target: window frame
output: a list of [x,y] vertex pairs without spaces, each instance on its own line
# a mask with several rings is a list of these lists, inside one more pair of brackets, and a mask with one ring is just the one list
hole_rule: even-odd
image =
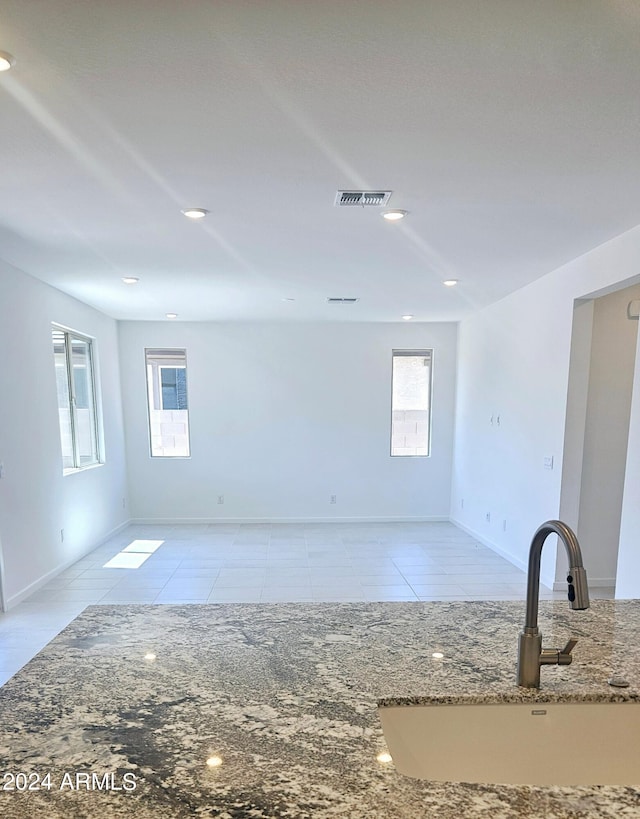
[[[390,397],[391,412],[390,417],[389,456],[393,458],[430,458],[432,454],[432,420],[434,353],[433,348],[406,349],[402,348],[392,350],[391,362]],[[393,438],[394,432],[394,420],[393,416],[394,408],[394,360],[397,357],[429,358],[428,394],[426,454],[394,454]]]
[[[144,347],[144,356],[145,387],[147,407],[148,452],[151,459],[191,459],[191,431],[189,399],[189,382],[187,356],[187,349],[183,347]],[[157,411],[152,404],[153,397],[157,395],[161,412],[187,412],[186,434],[188,454],[154,454],[152,411]],[[185,392],[187,403],[186,409],[180,410],[164,410],[161,376],[161,369],[183,369],[185,373]],[[183,360],[184,364],[167,364],[153,363],[153,359],[162,357],[150,355],[154,352],[163,353],[177,353],[176,359]],[[150,369],[155,374],[150,382],[149,373]]]
[[[101,419],[97,378],[97,357],[95,351],[95,338],[54,322],[51,325],[52,341],[54,332],[64,334],[64,347],[67,396],[69,404],[69,421],[73,466],[64,466],[64,456],[62,430],[59,423],[61,454],[63,461],[63,475],[72,474],[104,464],[100,417]],[[89,376],[86,380],[86,394],[91,414],[92,443],[91,462],[81,463],[79,432],[78,410],[73,359],[73,345],[74,339],[86,344]],[[60,406],[57,383],[56,386],[57,409],[59,414]],[[55,342],[54,344],[54,363],[55,361]]]

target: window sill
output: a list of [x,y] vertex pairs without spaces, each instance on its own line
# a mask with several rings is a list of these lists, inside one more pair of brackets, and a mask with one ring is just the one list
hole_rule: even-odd
[[177,455],[150,455],[148,459],[153,460],[190,460],[192,456],[190,455],[179,456]]
[[104,466],[103,462],[92,464],[80,467],[76,467],[63,469],[63,476],[65,476],[87,471]]

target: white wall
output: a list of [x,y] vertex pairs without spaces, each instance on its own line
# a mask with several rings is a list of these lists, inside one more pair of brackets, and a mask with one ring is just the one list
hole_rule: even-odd
[[[0,461],[4,466],[4,476],[0,481],[0,540],[2,548],[4,594],[6,606],[14,605],[62,568],[80,558],[126,520],[129,514],[122,506],[126,478],[118,361],[116,323],[102,314],[6,264],[0,263],[0,339],[3,365],[0,371]],[[51,331],[52,321],[96,338],[99,386],[102,396],[103,422],[106,463],[99,467],[63,476]],[[64,543],[60,537],[60,529],[65,531]]]
[[630,417],[630,424],[620,534],[620,547],[618,559],[616,582],[616,598],[640,598],[640,592],[640,385],[640,331],[637,340],[634,379],[634,387]]
[[[119,326],[124,409],[127,434],[128,469],[132,514],[138,520],[447,518],[449,512],[457,324],[245,323],[120,322]],[[186,347],[192,458],[188,459],[150,459],[149,452],[144,347]],[[434,348],[433,421],[432,455],[428,458],[390,458],[391,353],[393,348],[426,348]],[[330,494],[338,496],[336,505],[329,504]],[[217,495],[224,495],[224,505],[217,504]]]
[[615,582],[626,463],[638,322],[627,317],[627,307],[630,300],[640,298],[640,284],[594,300],[588,395],[587,395],[579,512],[577,532],[592,583],[598,586],[614,586]]
[[577,530],[580,513],[581,490],[584,455],[584,445],[587,417],[593,329],[595,299],[579,299],[574,302],[565,424],[565,432],[561,482],[560,511],[560,519],[569,524],[573,530]]
[[[575,299],[589,295],[602,295],[618,282],[636,283],[640,269],[640,228],[635,228],[468,318],[460,326],[458,348],[458,376],[451,518],[524,569],[532,534],[542,521],[559,516],[573,308]],[[551,543],[543,551],[542,580],[551,586],[556,578],[556,551]],[[625,492],[624,506],[640,503],[640,484]],[[558,555],[557,570],[564,573],[565,554]],[[544,456],[554,457],[553,469],[545,469]],[[620,552],[632,546],[621,537]],[[640,404],[635,401],[633,412],[640,412]]]

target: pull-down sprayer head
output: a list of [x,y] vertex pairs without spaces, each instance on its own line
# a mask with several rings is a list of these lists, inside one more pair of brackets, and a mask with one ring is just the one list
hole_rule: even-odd
[[575,610],[584,610],[590,607],[587,579],[585,569],[581,566],[571,566],[568,571],[567,577],[568,589],[568,598],[571,608]]

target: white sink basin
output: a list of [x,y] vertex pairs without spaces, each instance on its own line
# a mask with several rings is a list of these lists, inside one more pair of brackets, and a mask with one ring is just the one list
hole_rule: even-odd
[[432,704],[421,705],[382,706],[378,708],[387,745],[397,771],[410,777],[435,781],[505,784],[567,785],[640,785],[640,702],[602,703],[567,702],[563,703]]

